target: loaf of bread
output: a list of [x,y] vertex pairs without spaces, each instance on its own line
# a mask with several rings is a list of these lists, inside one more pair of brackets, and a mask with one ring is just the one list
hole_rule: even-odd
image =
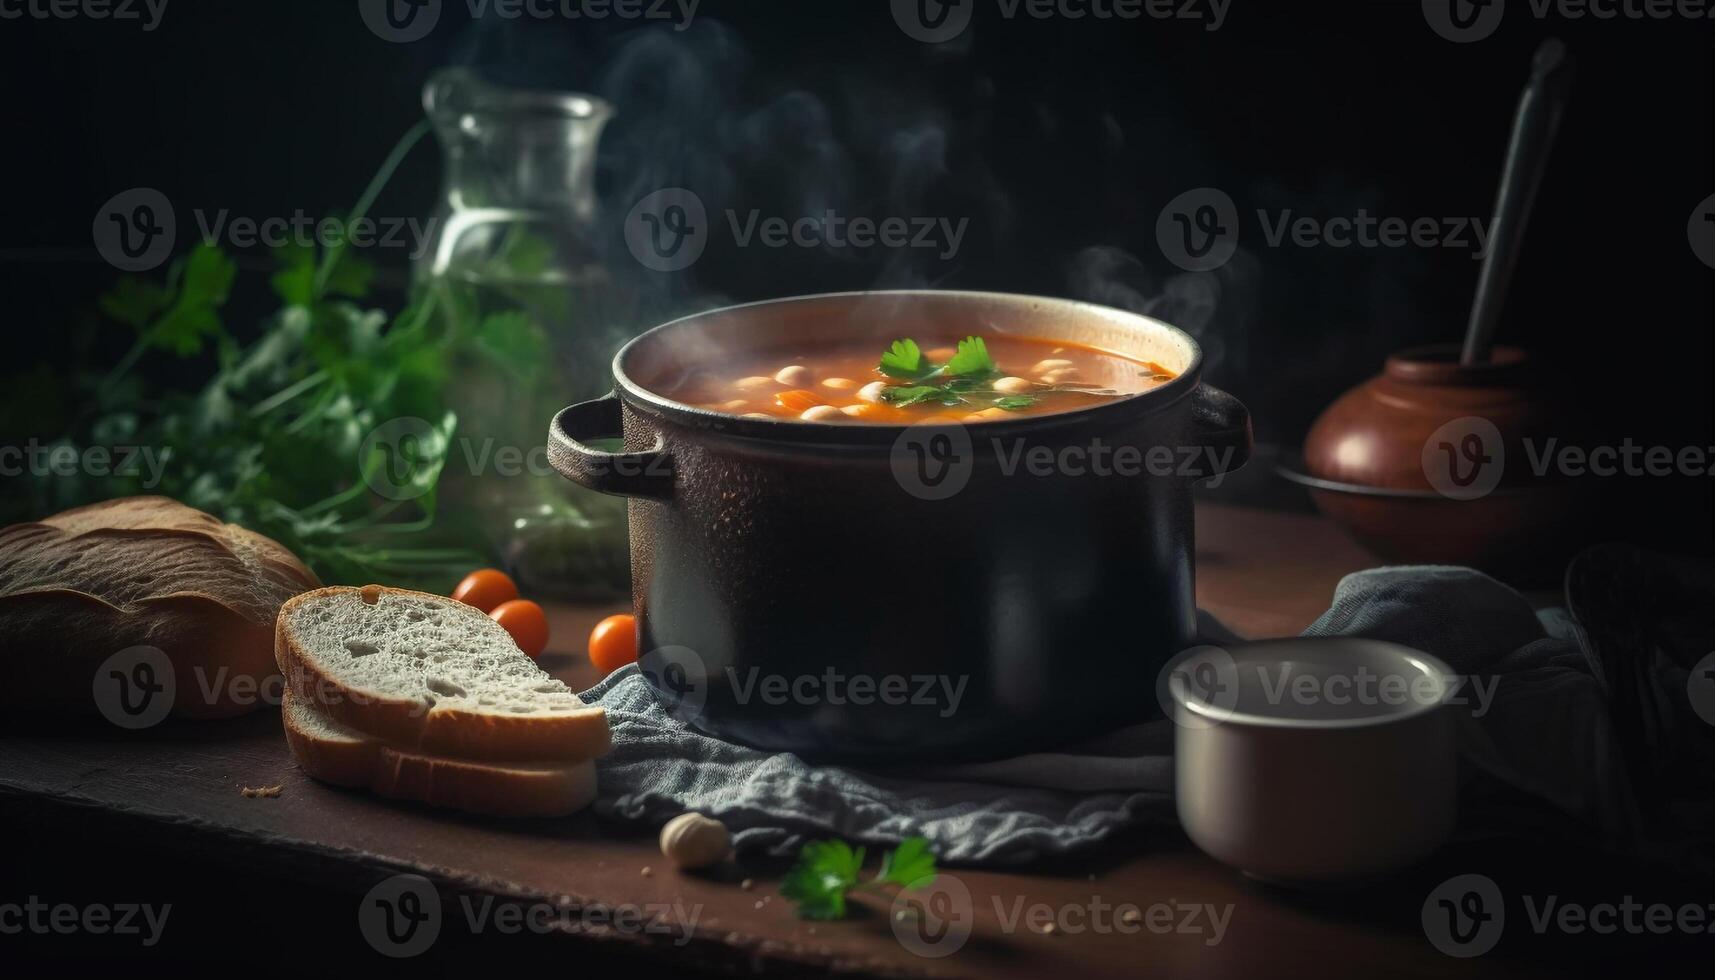
[[274,541],[164,497],[134,497],[77,508],[38,521],[0,528],[0,649],[7,651],[8,683],[0,686],[0,706],[10,710],[96,712],[92,689],[98,669],[114,654],[138,646],[160,649],[171,663],[175,694],[170,713],[177,717],[216,718],[241,714],[271,703],[266,694],[274,677],[273,636],[277,611],[288,598],[321,584],[303,563]]

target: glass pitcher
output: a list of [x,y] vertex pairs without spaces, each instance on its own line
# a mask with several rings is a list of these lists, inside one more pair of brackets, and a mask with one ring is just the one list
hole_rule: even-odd
[[443,192],[428,245],[418,261],[417,278],[449,330],[474,331],[475,349],[494,355],[458,365],[453,400],[460,415],[456,448],[447,472],[451,505],[469,508],[522,585],[533,594],[572,598],[609,597],[628,591],[625,502],[568,486],[547,469],[543,449],[546,421],[558,406],[599,395],[611,386],[609,367],[614,351],[635,331],[604,264],[596,224],[595,159],[602,130],[614,113],[609,103],[589,95],[510,88],[490,84],[467,69],[439,71],[424,87],[423,104],[444,152]]

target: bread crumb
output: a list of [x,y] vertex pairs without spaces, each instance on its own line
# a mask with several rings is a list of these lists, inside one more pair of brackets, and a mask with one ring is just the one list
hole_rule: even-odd
[[652,868],[649,866],[643,866],[641,870],[641,876],[648,877],[652,876]]
[[1056,926],[1052,923],[1047,923],[1043,926],[1042,933],[1045,935],[1053,935],[1056,931]]
[[1121,913],[1121,922],[1128,925],[1134,925],[1140,923],[1142,919],[1141,911],[1135,908],[1128,908]]
[[279,798],[284,785],[274,785],[254,788],[246,786],[241,789],[241,795],[247,798]]
[[754,903],[754,909],[760,910],[764,908],[764,902],[759,900]]
[[750,891],[754,886],[754,880],[750,878],[745,878],[740,883],[739,887],[745,891]]

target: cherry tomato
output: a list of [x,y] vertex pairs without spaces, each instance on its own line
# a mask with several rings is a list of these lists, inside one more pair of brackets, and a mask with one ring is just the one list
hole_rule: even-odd
[[451,593],[451,599],[468,604],[486,613],[491,612],[502,604],[518,598],[519,591],[511,578],[499,569],[488,568],[470,572]]
[[509,633],[522,651],[532,658],[538,657],[547,645],[549,630],[546,614],[538,604],[529,600],[516,599],[501,603],[488,614]]
[[595,626],[590,635],[588,649],[591,662],[605,675],[638,659],[635,617],[626,613],[605,618]]

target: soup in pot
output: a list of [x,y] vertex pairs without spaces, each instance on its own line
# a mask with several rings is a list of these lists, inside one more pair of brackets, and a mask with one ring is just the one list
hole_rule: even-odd
[[1085,346],[1018,336],[970,337],[953,342],[898,339],[882,352],[867,344],[853,344],[830,349],[760,353],[724,360],[718,369],[692,371],[660,392],[684,404],[745,417],[839,423],[898,424],[925,421],[978,422],[1071,411],[1150,390],[1172,380],[1177,375],[1160,365]]

